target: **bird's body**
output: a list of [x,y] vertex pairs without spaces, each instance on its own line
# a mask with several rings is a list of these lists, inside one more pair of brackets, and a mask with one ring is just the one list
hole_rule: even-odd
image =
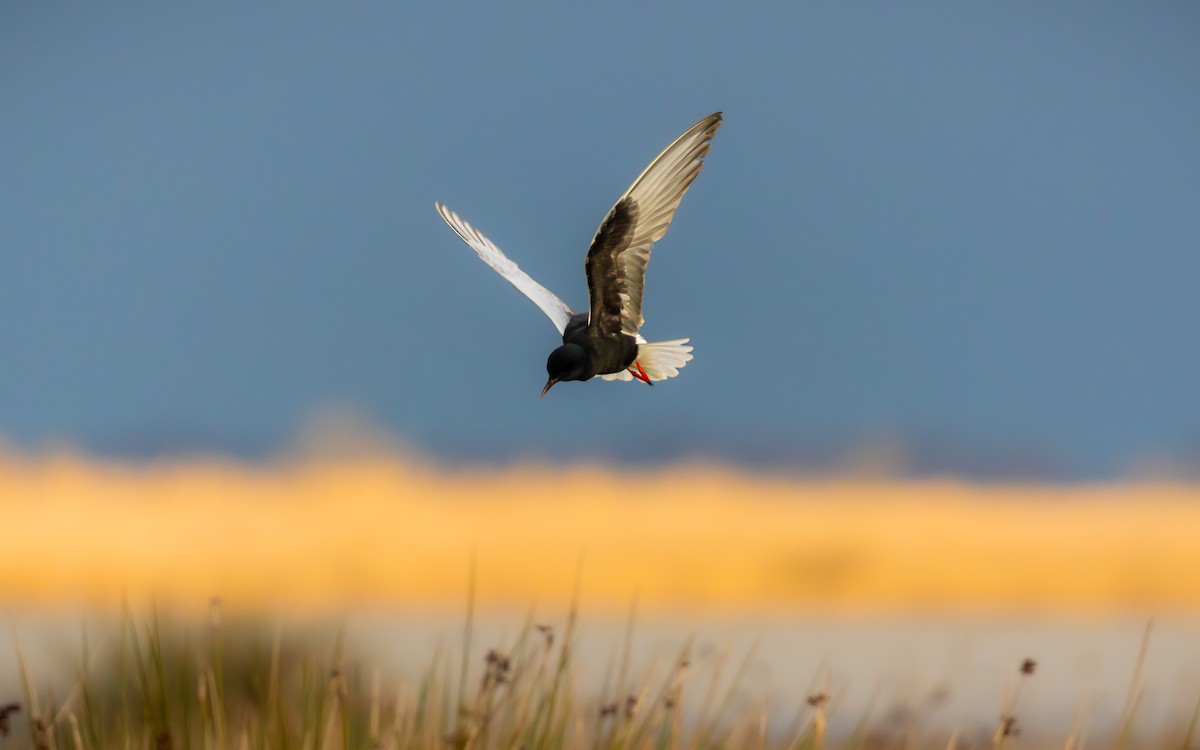
[[449,226],[487,263],[542,309],[562,335],[563,344],[552,352],[547,361],[548,381],[542,392],[543,396],[555,383],[566,380],[588,380],[596,376],[608,379],[654,381],[675,376],[692,357],[688,339],[648,343],[641,335],[644,276],[652,245],[665,234],[684,193],[697,175],[721,120],[721,113],[714,113],[692,127],[669,146],[646,169],[606,215],[590,245],[585,263],[590,299],[589,311],[577,313],[522,271],[487,238],[439,202],[435,207]]
[[589,313],[577,313],[571,317],[563,334],[563,346],[571,345],[578,346],[584,354],[581,377],[560,379],[587,380],[595,376],[626,371],[637,360],[638,350],[638,343],[635,337],[620,333],[608,334],[589,324]]

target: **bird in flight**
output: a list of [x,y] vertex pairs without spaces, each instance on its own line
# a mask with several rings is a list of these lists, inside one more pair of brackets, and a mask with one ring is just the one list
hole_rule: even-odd
[[605,216],[590,245],[584,262],[591,304],[588,311],[575,313],[558,297],[527,275],[484,235],[440,202],[434,205],[444,220],[478,256],[532,301],[548,316],[562,336],[563,344],[550,353],[547,362],[548,380],[541,393],[543,397],[557,382],[576,380],[585,381],[597,375],[606,380],[639,380],[648,384],[673,377],[692,357],[688,338],[650,343],[638,332],[644,323],[642,307],[645,272],[653,243],[663,237],[683,196],[697,175],[723,117],[718,111],[692,126],[655,158]]

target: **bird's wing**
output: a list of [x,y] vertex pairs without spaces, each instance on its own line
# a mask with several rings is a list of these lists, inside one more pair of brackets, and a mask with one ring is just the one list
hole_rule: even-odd
[[448,225],[473,249],[480,259],[496,271],[533,302],[547,315],[558,330],[561,335],[574,312],[558,297],[534,280],[506,256],[499,248],[480,232],[444,205],[439,202],[435,204],[438,212]]
[[644,171],[608,213],[592,241],[585,263],[591,302],[589,323],[607,333],[636,334],[643,323],[642,304],[645,271],[653,243],[663,237],[684,194],[698,173],[723,116],[718,112],[697,123],[666,148]]

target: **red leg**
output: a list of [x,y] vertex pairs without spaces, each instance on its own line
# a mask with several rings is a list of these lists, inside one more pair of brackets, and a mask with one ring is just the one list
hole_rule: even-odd
[[639,362],[635,360],[634,365],[637,369],[637,372],[634,372],[633,368],[629,368],[630,373],[637,379],[653,387],[653,383]]

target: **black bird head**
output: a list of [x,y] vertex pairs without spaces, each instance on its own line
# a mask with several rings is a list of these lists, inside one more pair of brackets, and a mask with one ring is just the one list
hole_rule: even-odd
[[554,384],[561,381],[578,380],[586,379],[585,374],[586,356],[582,347],[573,343],[567,343],[555,349],[549,356],[547,362],[548,381],[540,394],[544,396]]

